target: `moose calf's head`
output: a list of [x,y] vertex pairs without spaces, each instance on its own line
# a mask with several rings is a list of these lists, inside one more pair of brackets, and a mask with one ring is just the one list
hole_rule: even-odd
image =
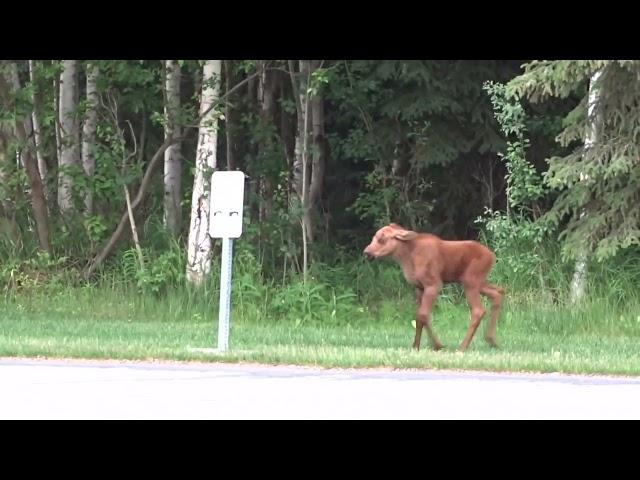
[[369,258],[380,258],[395,254],[402,243],[411,240],[417,236],[416,232],[406,230],[394,223],[392,223],[379,229],[373,237],[371,242],[364,250],[363,254]]

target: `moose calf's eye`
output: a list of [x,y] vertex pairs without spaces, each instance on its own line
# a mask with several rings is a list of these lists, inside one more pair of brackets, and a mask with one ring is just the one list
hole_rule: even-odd
[[387,239],[385,238],[387,237],[380,237],[379,239],[378,237],[378,242],[383,245],[385,244]]

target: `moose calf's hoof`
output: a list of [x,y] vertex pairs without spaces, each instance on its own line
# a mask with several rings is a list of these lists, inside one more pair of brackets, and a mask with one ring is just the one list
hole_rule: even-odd
[[493,348],[499,348],[499,347],[495,339],[490,337],[486,337],[485,339],[488,344]]

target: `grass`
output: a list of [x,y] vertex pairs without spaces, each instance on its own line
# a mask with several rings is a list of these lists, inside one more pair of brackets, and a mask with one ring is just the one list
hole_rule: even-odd
[[422,351],[416,352],[410,348],[413,338],[413,304],[410,291],[404,299],[382,300],[368,308],[355,303],[336,314],[335,306],[323,315],[312,316],[281,308],[287,314],[266,317],[267,307],[236,299],[232,313],[229,353],[213,355],[192,350],[192,348],[216,347],[217,311],[212,300],[215,292],[203,298],[176,293],[158,298],[93,288],[68,290],[52,295],[21,295],[4,301],[0,315],[0,357],[42,357],[108,359],[156,359],[315,365],[325,367],[370,367],[421,368],[640,375],[640,307],[612,307],[604,303],[595,303],[572,309],[547,304],[511,305],[507,301],[498,325],[499,350],[490,349],[483,341],[484,324],[480,327],[469,349],[463,354],[455,351],[468,326],[466,305],[455,295],[444,295],[434,308],[434,328],[447,350],[430,352],[425,332]]

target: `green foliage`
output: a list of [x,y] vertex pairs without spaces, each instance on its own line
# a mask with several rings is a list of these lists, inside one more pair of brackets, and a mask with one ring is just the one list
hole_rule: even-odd
[[355,302],[356,295],[347,288],[339,293],[331,286],[316,280],[312,279],[305,283],[300,280],[295,281],[274,292],[270,310],[276,318],[283,318],[294,319],[296,327],[308,320],[317,320],[326,323],[346,320],[351,311],[357,308]]
[[525,136],[527,132],[526,123],[526,115],[523,107],[520,102],[515,99],[507,97],[505,85],[487,81],[484,86],[490,97],[494,108],[496,118],[504,135],[513,139],[507,142],[506,153],[499,152],[498,156],[504,160],[507,166],[508,173],[506,177],[507,183],[507,201],[510,208],[521,209],[536,202],[543,197],[546,193],[542,180],[531,163],[526,160],[526,151],[531,144]]
[[[329,149],[314,243],[309,246],[312,260],[307,283],[300,280],[302,206],[291,188],[291,150],[296,126],[295,107],[286,60],[267,62],[278,82],[273,122],[266,122],[260,112],[258,80],[248,82],[215,110],[218,120],[218,167],[226,166],[227,131],[232,131],[236,166],[248,174],[244,234],[235,246],[233,303],[239,318],[282,325],[295,333],[333,326],[394,322],[409,330],[415,307],[412,290],[392,262],[365,263],[359,259],[373,227],[392,221],[453,238],[473,238],[477,231],[498,255],[492,279],[507,288],[509,305],[562,304],[572,270],[549,234],[561,231],[565,256],[581,248],[586,239],[603,263],[589,266],[596,298],[621,310],[638,299],[633,282],[638,273],[639,197],[638,61],[550,61],[528,63],[523,74],[510,81],[519,67],[516,61],[327,61],[310,77],[309,93],[323,96]],[[41,150],[49,168],[51,257],[37,257],[29,184],[23,168],[15,163],[16,151],[24,147],[10,138],[5,146],[0,201],[11,210],[4,218],[15,222],[20,242],[7,236],[0,243],[0,286],[8,297],[29,297],[40,291],[62,296],[96,288],[117,296],[122,291],[127,306],[105,308],[101,316],[131,318],[134,307],[170,318],[201,319],[214,316],[219,286],[219,242],[214,242],[211,272],[201,291],[185,287],[185,235],[176,242],[165,234],[162,219],[163,187],[159,170],[136,214],[145,267],[141,268],[128,230],[89,286],[80,280],[83,267],[103,248],[125,209],[123,185],[134,195],[152,155],[164,139],[164,69],[161,61],[83,61],[79,77],[80,97],[84,97],[84,76],[90,63],[100,66],[95,176],[88,178],[79,166],[70,168],[78,214],[64,219],[56,212],[55,122],[53,79],[60,69],[60,62],[36,61],[34,82],[27,81],[26,62],[17,62],[23,87],[0,116],[6,126],[33,110],[32,94],[40,98]],[[599,113],[602,123],[599,142],[589,150],[583,148],[589,77],[603,67]],[[183,105],[178,122],[187,126],[196,115],[201,84],[194,74],[202,68],[197,62],[181,61]],[[197,136],[192,129],[183,144],[183,207],[189,208]],[[464,310],[465,300],[458,288],[446,288],[436,308],[446,317],[452,309]],[[232,82],[245,80],[262,62],[234,60]],[[554,323],[553,313],[543,312],[539,324],[531,317],[529,330],[570,328]],[[82,194],[92,191],[95,208],[91,216],[82,212]],[[492,184],[492,191],[485,196],[477,182]],[[503,161],[483,177],[483,167],[494,165],[496,157]],[[88,105],[82,100],[76,113],[82,119]],[[581,329],[577,313],[566,321]],[[372,336],[377,347],[385,344],[384,336]],[[368,346],[368,338],[352,340]]]
[[45,252],[37,251],[25,259],[15,257],[3,259],[0,269],[0,284],[6,299],[11,298],[18,294],[23,295],[30,295],[46,293],[54,293],[62,290],[76,288],[80,283],[80,276],[78,271],[72,266],[69,258],[65,257],[54,258]]
[[525,290],[539,288],[546,293],[555,287],[549,286],[548,269],[548,259],[555,254],[545,242],[549,233],[549,225],[536,219],[537,204],[549,191],[531,163],[527,159],[527,150],[530,144],[527,134],[527,116],[523,107],[517,98],[508,97],[506,85],[488,81],[484,86],[492,102],[496,118],[504,135],[508,139],[505,153],[497,153],[506,164],[507,169],[506,182],[507,212],[493,211],[487,207],[483,215],[477,218],[476,223],[482,226],[482,238],[492,247],[498,259],[495,275],[507,277],[509,285],[517,285],[518,289]]
[[459,167],[462,175],[471,176],[476,167],[463,168],[464,162],[478,163],[478,157],[500,149],[504,143],[498,134],[490,103],[482,94],[482,82],[488,80],[502,80],[513,66],[507,63],[464,61],[352,61],[339,63],[326,93],[339,113],[335,127],[341,134],[332,137],[332,149],[342,161],[346,158],[359,165],[363,162],[369,164],[360,181],[361,189],[353,203],[353,212],[377,225],[390,219],[421,229],[433,228],[438,215],[441,219],[456,215],[468,209],[469,204],[479,204],[479,199],[471,200],[464,195],[474,195],[474,190],[469,188],[458,189],[461,181],[450,171]]
[[99,60],[90,62],[97,66],[100,72],[97,83],[98,93],[110,93],[116,97],[118,106],[121,111],[136,114],[144,112],[161,112],[163,108],[163,63],[159,61],[135,60]]
[[554,250],[545,241],[548,237],[548,233],[543,225],[519,214],[508,215],[502,212],[487,210],[484,216],[478,217],[477,222],[482,228],[481,239],[492,248],[497,257],[497,263],[493,274],[500,278],[511,287],[510,291],[526,292],[538,288],[545,290],[552,288],[547,277],[550,258],[554,257]]
[[149,293],[157,295],[165,294],[168,289],[180,287],[184,284],[185,278],[186,251],[175,242],[172,247],[159,253],[148,249],[143,250],[144,269],[140,268],[137,250],[133,248],[125,250],[121,256],[123,277],[136,285],[137,289],[142,293]]
[[407,182],[402,182],[401,188],[378,169],[373,171],[366,176],[364,183],[366,190],[360,194],[350,209],[357,213],[362,219],[371,219],[375,225],[387,224],[398,218],[405,219],[412,228],[423,228],[429,213],[433,210],[433,201],[425,200],[432,184],[422,177],[418,179],[411,185]]
[[[510,82],[509,90],[519,95],[526,96],[532,101],[539,101],[550,96],[565,96],[578,89],[584,96],[583,100],[564,120],[564,131],[557,137],[560,144],[574,147],[568,155],[549,157],[549,168],[545,178],[546,183],[559,194],[545,220],[551,225],[562,227],[563,253],[567,258],[575,258],[585,250],[593,251],[597,259],[601,260],[612,257],[621,250],[640,243],[640,214],[637,207],[640,196],[640,171],[637,165],[640,125],[640,82],[638,78],[640,61],[551,61],[529,63],[525,73]],[[594,116],[587,118],[587,98],[586,85],[596,71],[603,71],[599,84],[591,86],[599,92]],[[595,144],[589,146],[584,143],[585,131],[596,124],[597,136]]]

